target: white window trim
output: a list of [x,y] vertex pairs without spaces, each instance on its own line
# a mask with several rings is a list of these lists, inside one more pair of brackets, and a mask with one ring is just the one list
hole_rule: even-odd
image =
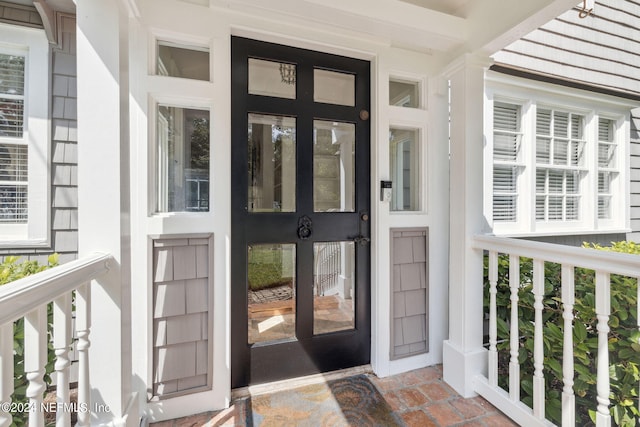
[[49,43],[43,30],[0,24],[0,52],[5,51],[19,52],[26,55],[25,66],[24,131],[22,140],[28,145],[28,222],[24,224],[0,224],[0,248],[33,247],[48,247],[50,243],[50,175],[49,170],[50,142],[49,98],[50,64]]
[[[629,113],[637,105],[616,97],[505,75],[491,71],[487,73],[484,119],[485,126],[484,175],[485,180],[484,209],[486,219],[496,235],[513,236],[625,233],[629,231]],[[535,217],[536,190],[535,185],[536,156],[535,137],[535,119],[538,106],[585,114],[585,167],[589,170],[581,182],[580,220],[575,221],[537,221]],[[521,105],[523,135],[520,161],[524,163],[518,182],[517,222],[493,222],[493,108],[496,101]],[[618,146],[617,176],[612,186],[612,210],[610,219],[598,219],[598,203],[597,180],[598,164],[597,147],[598,117],[616,120],[615,141]]]

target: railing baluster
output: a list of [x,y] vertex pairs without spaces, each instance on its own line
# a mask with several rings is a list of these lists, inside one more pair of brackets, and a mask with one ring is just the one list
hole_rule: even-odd
[[562,396],[562,427],[571,427],[575,426],[575,397],[573,389],[574,380],[573,329],[573,309],[575,301],[574,265],[562,265],[562,279],[561,298],[563,306],[564,332],[563,351],[563,382],[564,384]]
[[[562,379],[563,383],[562,398],[562,427],[574,426],[579,404],[575,389],[576,383],[574,329],[578,319],[574,314],[576,303],[577,268],[585,268],[596,272],[595,282],[597,329],[598,336],[596,365],[597,373],[597,387],[595,423],[597,427],[608,427],[613,424],[609,396],[611,388],[609,373],[609,321],[611,313],[610,275],[615,274],[640,280],[640,266],[635,255],[581,248],[486,235],[474,236],[472,247],[490,254],[499,253],[510,254],[510,283],[511,299],[510,334],[509,394],[494,384],[492,364],[486,377],[478,376],[476,385],[478,393],[512,417],[519,425],[548,425],[549,421],[545,419],[545,385],[544,346],[545,341],[543,320],[544,316],[545,279],[545,261],[562,265],[561,311],[563,328]],[[524,301],[516,299],[516,283],[518,258],[533,258],[533,290],[534,326],[533,337],[526,337],[533,340],[533,409],[515,403],[520,401],[513,396],[521,387],[514,372],[517,366],[522,372],[523,367],[515,363],[520,344],[514,345],[513,339],[524,333],[515,327],[518,319],[514,319],[514,308]],[[640,331],[640,282],[637,291],[637,324],[633,327]],[[492,359],[492,332],[490,329],[489,358],[490,364]],[[493,295],[490,287],[489,304],[493,305]],[[640,393],[640,385],[634,385],[635,389]],[[490,282],[496,277],[489,277]],[[488,311],[493,312],[494,306]],[[527,342],[528,349],[531,342]]]
[[489,254],[489,263],[490,303],[489,326],[489,351],[488,356],[489,370],[489,383],[493,386],[497,386],[498,382],[498,364],[497,341],[497,302],[496,298],[497,292],[498,268],[498,253],[492,250]]
[[69,383],[69,368],[71,363],[69,356],[70,347],[72,338],[71,337],[71,294],[66,294],[53,301],[53,346],[55,351],[56,359],[54,367],[57,379],[56,389],[57,401],[59,410],[56,413],[56,427],[69,427],[71,424],[71,412],[65,409],[69,407],[70,402]]
[[[89,352],[90,342],[89,338],[91,323],[90,300],[91,296],[90,291],[90,283],[80,285],[76,291],[76,325],[78,340],[77,345],[79,365],[78,382],[78,406],[80,409],[85,408],[90,408],[90,393],[89,370]],[[90,411],[86,410],[78,410],[77,427],[90,426]]]
[[24,320],[24,367],[26,379],[28,380],[28,386],[26,390],[26,395],[29,399],[29,403],[31,407],[29,414],[29,427],[44,427],[44,413],[40,410],[46,388],[44,377],[47,360],[47,305],[43,305],[25,315]]
[[540,419],[545,419],[545,389],[543,367],[544,354],[543,347],[543,326],[542,319],[544,286],[544,260],[538,259],[534,259],[533,264],[533,287],[535,318],[534,341],[534,363],[533,386],[533,415]]
[[520,285],[520,257],[516,255],[510,255],[509,260],[509,279],[511,307],[510,324],[510,352],[509,375],[509,394],[512,401],[520,401],[520,368],[518,356],[519,356],[519,341],[518,308],[519,298],[518,293]]
[[[13,322],[0,325],[0,404],[11,404],[11,396],[14,390],[14,371],[13,348]],[[12,424],[13,418],[9,411],[0,410],[0,427],[8,427]]]
[[610,391],[609,376],[609,366],[608,337],[609,329],[608,322],[610,314],[610,273],[596,270],[596,307],[598,339],[597,374],[597,398],[596,427],[607,427],[611,425],[611,417],[609,411],[609,395]]

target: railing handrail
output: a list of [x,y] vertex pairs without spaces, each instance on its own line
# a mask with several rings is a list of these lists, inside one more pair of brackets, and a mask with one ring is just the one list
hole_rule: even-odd
[[541,259],[552,262],[595,270],[632,277],[640,277],[640,262],[637,255],[604,251],[587,248],[568,246],[564,245],[488,235],[476,235],[473,239],[472,246],[476,249],[488,250],[531,258]]
[[42,305],[48,303],[60,296],[77,288],[81,285],[106,273],[109,268],[109,263],[113,261],[113,255],[101,253],[93,253],[80,259],[72,261],[4,285],[0,285],[0,325],[14,321]]

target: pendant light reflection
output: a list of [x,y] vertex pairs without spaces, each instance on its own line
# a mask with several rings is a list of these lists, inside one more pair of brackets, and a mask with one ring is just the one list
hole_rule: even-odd
[[292,85],[296,83],[296,66],[293,64],[280,63],[279,67],[282,80],[282,82],[287,84]]

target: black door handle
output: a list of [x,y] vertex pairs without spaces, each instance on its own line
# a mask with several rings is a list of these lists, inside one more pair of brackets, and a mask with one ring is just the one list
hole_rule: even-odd
[[353,241],[357,244],[358,244],[362,246],[366,246],[370,242],[370,238],[360,235],[355,237],[354,236]]
[[297,234],[300,240],[305,240],[311,237],[313,233],[313,226],[312,219],[305,215],[300,217],[298,223]]

